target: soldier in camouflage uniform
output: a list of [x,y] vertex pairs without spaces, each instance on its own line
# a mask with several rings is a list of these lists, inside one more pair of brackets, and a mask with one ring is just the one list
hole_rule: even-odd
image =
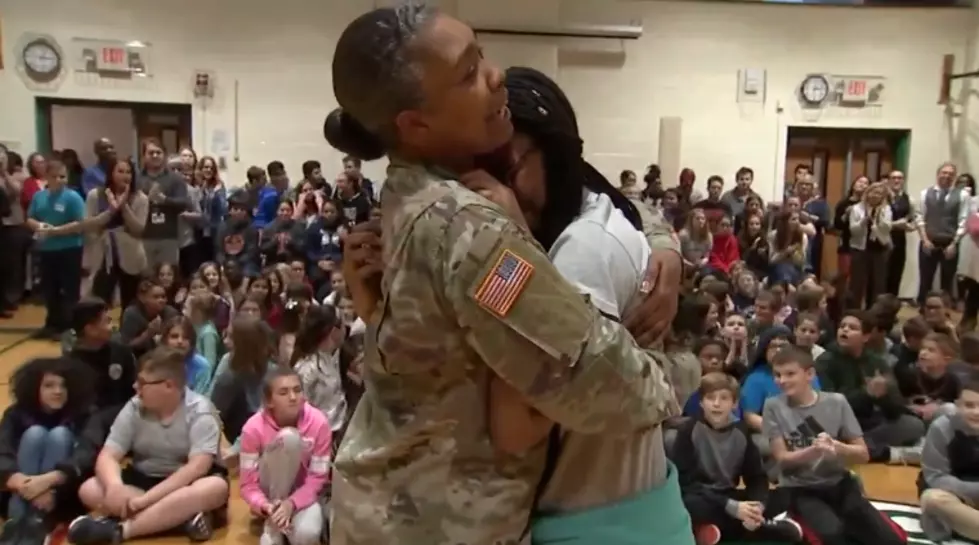
[[380,303],[368,322],[364,366],[366,391],[350,423],[335,463],[330,541],[335,545],[434,545],[527,543],[529,517],[546,450],[544,444],[520,456],[503,454],[490,445],[486,423],[488,380],[498,375],[526,398],[535,409],[564,428],[584,433],[628,433],[657,425],[676,411],[672,391],[655,355],[641,350],[623,326],[605,319],[558,274],[538,244],[498,206],[460,185],[444,168],[465,169],[464,160],[503,146],[511,135],[499,70],[483,61],[471,30],[461,22],[428,9],[406,6],[372,11],[351,23],[339,40],[334,58],[333,83],[341,109],[331,113],[324,128],[328,141],[343,152],[371,161],[393,150],[382,197],[384,271]]

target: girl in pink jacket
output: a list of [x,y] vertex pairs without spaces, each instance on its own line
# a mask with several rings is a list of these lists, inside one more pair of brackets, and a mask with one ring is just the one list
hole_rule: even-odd
[[291,545],[315,545],[320,543],[325,517],[318,500],[328,482],[331,463],[331,427],[322,412],[306,402],[299,376],[290,368],[273,367],[263,381],[264,407],[249,419],[242,430],[240,446],[240,494],[252,510],[267,519],[259,545],[280,545],[287,536]]

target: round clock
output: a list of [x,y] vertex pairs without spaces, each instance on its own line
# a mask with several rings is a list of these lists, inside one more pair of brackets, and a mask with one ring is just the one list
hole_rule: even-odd
[[56,45],[44,38],[38,38],[28,42],[22,49],[22,60],[25,73],[33,82],[44,84],[52,82],[60,76],[63,62],[60,50]]
[[800,89],[801,96],[804,102],[811,106],[816,106],[822,104],[828,96],[830,91],[830,84],[826,77],[822,75],[809,75],[804,79]]

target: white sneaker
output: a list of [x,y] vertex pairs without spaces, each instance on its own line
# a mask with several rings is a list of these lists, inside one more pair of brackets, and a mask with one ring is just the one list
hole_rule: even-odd
[[268,524],[266,524],[259,541],[259,545],[284,545],[284,537],[281,532],[273,528]]

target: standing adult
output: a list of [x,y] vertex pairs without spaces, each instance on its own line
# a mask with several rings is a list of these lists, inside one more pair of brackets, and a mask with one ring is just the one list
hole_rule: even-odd
[[175,266],[179,263],[180,252],[179,231],[181,214],[190,210],[190,200],[186,182],[180,174],[168,169],[163,145],[156,139],[150,138],[143,141],[141,152],[143,159],[143,167],[137,178],[137,188],[147,195],[149,200],[149,207],[147,219],[143,234],[143,244],[149,267],[153,269],[164,262]]
[[742,215],[744,211],[747,199],[750,197],[755,197],[763,202],[762,197],[755,192],[750,188],[753,182],[754,173],[752,169],[746,166],[742,166],[736,173],[735,178],[735,187],[725,192],[721,198],[730,208],[732,216],[735,218]]
[[808,234],[809,238],[807,261],[807,269],[818,276],[821,275],[823,235],[829,223],[830,217],[830,211],[826,202],[817,192],[812,176],[806,176],[795,184],[795,195],[800,203],[800,218],[803,223],[811,226],[813,230]]
[[[959,259],[958,273],[962,279],[961,285],[964,289],[965,304],[960,324],[960,331],[974,331],[979,320],[979,241],[979,235],[973,225],[979,224],[979,196],[971,196],[967,199],[969,204],[967,224],[968,236],[964,236],[959,247],[960,254]],[[972,176],[967,173],[962,176]]]
[[958,245],[961,238],[965,233],[965,225],[968,213],[968,195],[954,187],[957,171],[956,166],[950,162],[945,162],[937,169],[936,184],[923,190],[920,195],[920,212],[917,216],[917,230],[920,237],[919,258],[919,283],[918,304],[923,306],[927,293],[931,290],[936,273],[940,271],[940,283],[942,291],[952,294],[958,259]]
[[[433,10],[410,4],[373,10],[350,23],[339,38],[333,60],[334,89],[341,108],[330,115],[323,129],[331,145],[366,160],[392,156],[385,185],[382,220],[383,260],[398,265],[384,271],[382,304],[358,311],[370,324],[365,380],[369,383],[347,430],[335,464],[330,543],[337,545],[396,543],[403,545],[445,545],[461,543],[520,543],[525,539],[536,486],[544,469],[544,444],[521,456],[503,455],[488,442],[486,415],[488,382],[499,375],[535,408],[565,428],[590,433],[634,430],[656,425],[672,412],[672,392],[652,355],[638,348],[623,326],[601,316],[562,277],[522,226],[506,217],[506,210],[521,212],[514,196],[502,183],[494,187],[510,205],[504,209],[460,185],[454,172],[471,171],[476,157],[504,146],[512,135],[501,71],[482,57],[472,31],[465,23]],[[345,267],[363,266],[355,244],[345,250]],[[369,288],[355,281],[351,293]],[[379,293],[371,282],[371,298]]]
[[26,251],[30,244],[31,236],[29,229],[25,225],[25,211],[20,205],[19,199],[25,174],[11,172],[7,148],[0,143],[0,189],[3,193],[0,197],[0,217],[2,221],[0,228],[0,243],[7,250],[0,253],[0,318],[10,318],[24,292],[25,284],[24,274],[26,265],[25,261]]
[[93,189],[100,187],[104,187],[107,175],[115,161],[116,157],[116,151],[112,142],[106,138],[100,138],[93,143],[93,151],[96,157],[96,164],[85,169],[82,174],[81,183],[81,191],[82,195],[86,195]]
[[134,186],[135,168],[129,161],[117,160],[111,168],[104,187],[93,189],[86,197],[86,218],[95,218],[107,212],[112,215],[102,228],[94,228],[86,233],[81,265],[90,275],[92,282],[92,293],[111,306],[117,286],[119,290],[120,308],[126,309],[137,297],[140,275],[147,267],[147,260],[140,236],[145,226],[148,213],[148,200],[145,194]]
[[893,244],[887,267],[888,272],[886,288],[886,292],[896,295],[900,294],[901,281],[906,263],[907,249],[907,232],[915,230],[916,226],[911,199],[905,188],[905,175],[902,171],[894,170],[889,173],[887,179],[891,195],[890,204],[892,220],[891,227],[891,237]]

